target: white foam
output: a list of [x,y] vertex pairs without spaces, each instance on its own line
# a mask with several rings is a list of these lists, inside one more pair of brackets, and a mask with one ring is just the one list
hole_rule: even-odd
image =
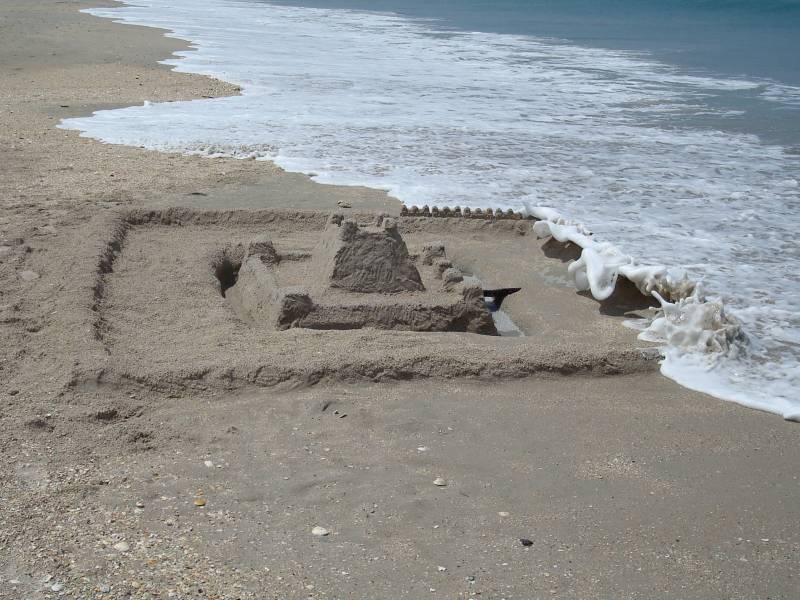
[[[708,300],[724,302],[726,314],[739,320],[747,342],[736,342],[738,352],[667,351],[664,372],[677,380],[719,396],[787,415],[800,402],[800,278],[796,270],[800,249],[795,240],[800,226],[797,158],[752,136],[676,126],[714,112],[702,100],[710,94],[762,88],[759,82],[690,76],[641,56],[519,36],[434,30],[430,24],[384,14],[278,6],[228,0],[137,0],[128,7],[91,10],[92,14],[169,29],[197,47],[165,62],[182,71],[216,76],[243,87],[242,96],[186,102],[152,103],[65,121],[63,125],[104,141],[193,154],[271,159],[289,170],[318,173],[317,181],[380,187],[413,204],[515,208],[548,203],[557,211],[545,217],[549,234],[580,244],[584,256],[569,268],[578,282],[600,299],[609,295],[620,274],[674,303],[689,298],[693,281],[703,281]],[[675,344],[678,334],[672,329],[667,344]],[[699,384],[698,372],[709,373]]]
[[615,290],[618,277],[621,275],[633,283],[645,296],[654,295],[664,304],[664,297],[671,299],[684,299],[694,291],[696,286],[686,275],[685,271],[671,271],[664,265],[642,265],[609,242],[599,242],[594,239],[590,231],[582,224],[566,219],[553,209],[548,207],[532,207],[526,203],[525,212],[539,219],[533,226],[533,233],[540,238],[552,237],[560,242],[574,244],[582,249],[580,257],[569,265],[568,272],[573,278],[578,291],[590,291],[593,297],[601,301],[609,298]]
[[[676,273],[662,265],[650,266],[641,265],[608,242],[597,242],[584,233],[586,229],[580,224],[568,221],[552,209],[544,207],[528,207],[527,212],[542,219],[534,224],[534,231],[540,239],[551,236],[562,243],[574,243],[582,248],[581,256],[568,267],[578,290],[589,290],[597,300],[605,300],[613,294],[619,275],[634,283],[643,294],[655,296],[661,307],[654,319],[644,322],[631,320],[624,323],[640,332],[639,339],[661,344],[663,350],[662,373],[688,388],[707,393],[751,407],[780,414],[787,420],[800,420],[800,404],[796,400],[796,383],[800,370],[796,363],[785,368],[774,368],[768,360],[759,360],[759,350],[745,334],[740,320],[726,312],[723,302],[718,299],[705,297],[700,287],[690,280],[682,270]],[[797,330],[788,332],[779,328],[771,333],[774,341],[798,345],[800,338]],[[764,378],[764,367],[770,367],[772,377]],[[797,316],[785,313],[789,319]],[[671,303],[664,296],[675,299]]]
[[785,105],[800,107],[800,87],[785,85],[773,82],[767,82],[764,86],[761,96],[768,100]]

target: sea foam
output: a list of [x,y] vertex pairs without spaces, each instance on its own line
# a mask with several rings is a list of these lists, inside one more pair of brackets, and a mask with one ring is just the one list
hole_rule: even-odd
[[316,173],[318,181],[380,187],[411,204],[486,206],[520,209],[546,204],[554,209],[538,212],[537,233],[575,242],[583,253],[569,268],[576,286],[601,299],[610,296],[620,275],[632,280],[642,292],[659,296],[663,306],[640,335],[664,344],[663,373],[686,386],[795,419],[800,411],[800,279],[796,267],[800,254],[796,238],[800,224],[799,157],[750,135],[699,126],[707,115],[726,117],[705,100],[718,94],[761,93],[765,102],[792,104],[798,90],[762,82],[685,73],[644,56],[524,36],[454,31],[388,14],[267,5],[246,0],[136,0],[121,8],[92,9],[90,13],[127,22],[164,28],[195,46],[165,62],[181,71],[214,76],[242,86],[241,96],[183,102],[151,103],[64,121],[62,126],[104,141],[193,154],[269,159],[290,170]]

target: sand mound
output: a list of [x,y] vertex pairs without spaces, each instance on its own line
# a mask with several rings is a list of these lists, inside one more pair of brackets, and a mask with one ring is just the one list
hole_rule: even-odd
[[332,288],[364,293],[388,293],[421,291],[425,289],[419,272],[411,259],[406,245],[398,231],[395,219],[379,217],[374,226],[359,226],[355,221],[342,219],[341,215],[334,215],[322,235],[318,246],[314,253],[312,268],[319,281]]

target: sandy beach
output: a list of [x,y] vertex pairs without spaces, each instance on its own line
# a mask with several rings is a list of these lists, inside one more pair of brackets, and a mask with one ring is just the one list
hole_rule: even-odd
[[526,335],[522,338],[370,329],[266,331],[241,322],[221,295],[208,258],[221,248],[268,232],[279,248],[307,250],[341,201],[356,220],[400,213],[400,203],[379,190],[323,185],[263,161],[190,157],[103,144],[55,127],[60,119],[131,104],[236,94],[235,85],[171,71],[157,62],[188,46],[154,29],[120,25],[77,12],[96,3],[8,0],[0,6],[0,519],[0,598],[794,598],[798,587],[800,498],[798,424],[684,389],[659,374],[654,354],[621,321],[642,313],[648,304],[631,292],[602,304],[570,288],[564,271],[571,250],[537,241],[522,221],[400,218],[400,229],[411,247],[442,240],[452,261],[494,285],[522,286],[503,306]]

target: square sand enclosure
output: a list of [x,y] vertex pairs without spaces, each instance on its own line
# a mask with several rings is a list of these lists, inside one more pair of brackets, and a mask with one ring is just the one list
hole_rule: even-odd
[[[95,335],[107,359],[103,377],[134,379],[144,384],[182,387],[319,381],[323,379],[354,380],[405,379],[415,377],[512,377],[585,372],[622,373],[656,368],[652,353],[642,353],[633,333],[619,323],[630,311],[613,316],[601,315],[602,306],[569,287],[562,260],[547,258],[527,221],[357,215],[343,219],[324,212],[277,211],[205,211],[169,209],[131,211],[104,222],[105,240],[99,261],[92,305]],[[525,336],[499,337],[481,296],[481,287],[522,287],[502,305]]]

